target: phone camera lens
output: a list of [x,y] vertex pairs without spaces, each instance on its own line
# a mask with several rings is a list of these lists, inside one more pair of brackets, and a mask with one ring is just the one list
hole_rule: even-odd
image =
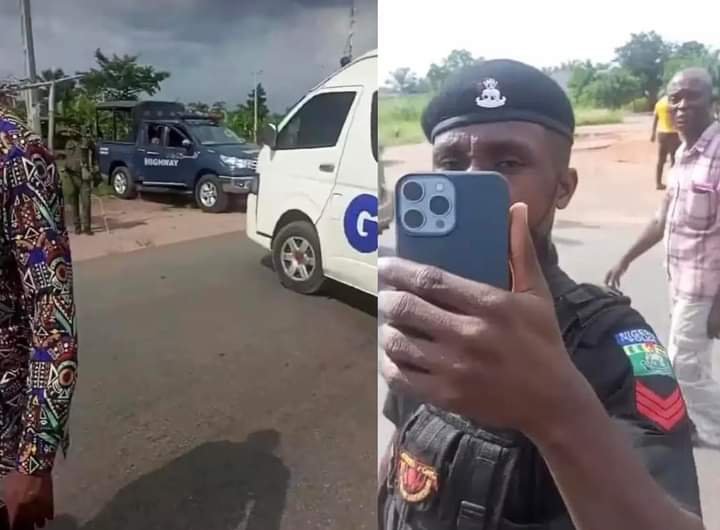
[[450,204],[447,198],[443,196],[435,196],[430,200],[430,204],[429,206],[432,213],[439,216],[444,215],[448,212],[450,208]]
[[403,191],[405,198],[409,201],[416,202],[420,200],[423,196],[423,189],[422,185],[414,181],[410,181],[403,187]]
[[418,210],[413,209],[407,211],[404,215],[404,220],[405,226],[411,229],[418,229],[424,224],[425,220],[424,215]]

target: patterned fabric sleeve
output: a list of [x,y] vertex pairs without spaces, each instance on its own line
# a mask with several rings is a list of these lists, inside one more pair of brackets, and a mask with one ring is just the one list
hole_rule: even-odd
[[58,448],[64,448],[67,438],[66,427],[76,379],[77,363],[77,344],[72,269],[69,242],[64,220],[64,206],[59,175],[52,157],[40,142],[31,139],[26,132],[24,140],[9,153],[5,167],[8,190],[5,216],[7,236],[12,245],[12,249],[24,290],[24,298],[29,317],[32,335],[28,377],[26,385],[26,404],[22,417],[16,469],[25,474],[34,474],[51,471]]

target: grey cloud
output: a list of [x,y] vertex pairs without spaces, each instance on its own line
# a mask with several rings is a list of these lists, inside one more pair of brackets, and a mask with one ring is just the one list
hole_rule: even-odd
[[[350,0],[284,0],[280,1],[194,0],[127,0],[120,2],[105,0],[75,0],[69,1],[33,0],[33,12],[38,68],[59,67],[71,72],[92,66],[94,50],[99,47],[106,52],[140,54],[141,61],[172,72],[172,77],[164,83],[161,97],[185,100],[224,100],[230,103],[243,102],[252,85],[252,71],[263,70],[260,80],[267,89],[271,108],[281,112],[312,86],[336,68],[347,38]],[[0,77],[12,74],[20,77],[24,71],[16,2],[0,2],[0,26],[6,30],[0,45]],[[377,0],[356,0],[357,16],[354,47],[357,54],[377,47]]]

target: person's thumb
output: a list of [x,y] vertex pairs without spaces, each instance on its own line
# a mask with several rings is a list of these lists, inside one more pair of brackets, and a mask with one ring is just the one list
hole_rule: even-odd
[[516,203],[510,207],[510,260],[513,283],[513,291],[518,293],[527,292],[550,298],[549,290],[540,266],[528,223],[528,206],[523,203]]

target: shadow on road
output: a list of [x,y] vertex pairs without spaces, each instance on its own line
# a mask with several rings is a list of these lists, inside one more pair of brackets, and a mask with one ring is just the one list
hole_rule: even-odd
[[583,242],[579,240],[571,238],[560,237],[554,236],[552,239],[555,244],[559,246],[582,246]]
[[[147,219],[138,220],[134,221],[118,221],[112,218],[113,217],[108,217],[107,220],[108,226],[111,231],[116,231],[124,229],[131,229],[140,226],[145,226],[148,224]],[[101,218],[93,218],[93,222],[95,226],[99,226],[104,227],[104,220]]]
[[340,283],[329,281],[321,294],[322,295],[329,297],[376,318],[377,316],[377,297],[373,296]]
[[[166,210],[189,209],[197,209],[192,194],[184,193],[167,193],[151,191],[146,191],[140,194],[140,199],[146,201],[164,205]],[[230,201],[228,213],[239,212],[246,213],[247,201],[247,197],[243,195],[230,196]]]
[[[363,312],[371,316],[377,317],[377,298],[373,296],[340,283],[332,280],[328,280],[322,290],[317,296],[324,296],[334,299],[355,309]],[[272,255],[268,253],[260,261],[262,266],[270,270],[274,271],[274,266],[272,260]]]
[[196,448],[160,469],[146,475],[123,488],[97,516],[81,526],[70,516],[58,517],[47,530],[200,530],[279,530],[285,504],[290,472],[275,452],[280,440],[280,434],[275,431],[262,431],[250,435],[245,442],[235,443],[226,441],[210,442]]
[[584,228],[589,229],[597,229],[601,228],[598,224],[588,224],[581,222],[569,220],[557,219],[556,218],[553,228],[560,229]]

